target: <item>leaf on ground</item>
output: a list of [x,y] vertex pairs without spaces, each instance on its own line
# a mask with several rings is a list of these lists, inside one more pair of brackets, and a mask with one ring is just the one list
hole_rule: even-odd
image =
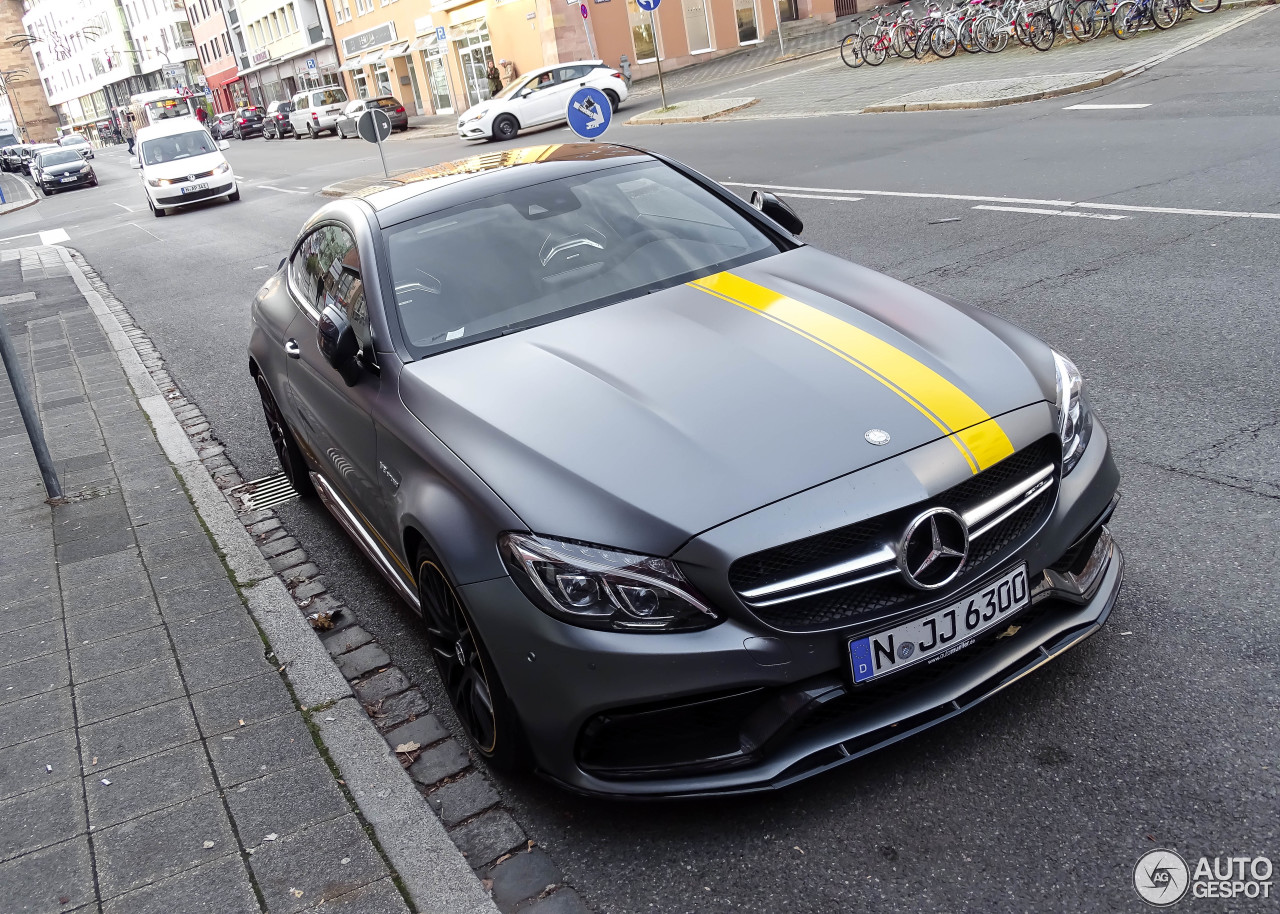
[[319,631],[326,631],[331,630],[334,626],[333,617],[333,613],[329,612],[319,612],[307,617],[313,629]]
[[409,741],[411,742],[402,743],[397,745],[394,750],[397,753],[411,753],[421,749],[421,745],[415,741]]
[[296,898],[301,898],[304,894],[303,890],[295,888],[291,888],[290,893]]
[[270,841],[276,841],[278,838],[278,833],[270,833],[265,836],[263,840]]

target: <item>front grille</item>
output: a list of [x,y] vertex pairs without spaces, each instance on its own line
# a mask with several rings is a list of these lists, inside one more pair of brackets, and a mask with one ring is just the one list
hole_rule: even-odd
[[184,194],[175,195],[159,199],[163,205],[180,205],[195,202],[213,197],[224,196],[232,191],[227,187],[215,187]]
[[[757,553],[734,562],[729,571],[730,585],[739,593],[783,580],[895,542],[912,518],[928,507],[944,506],[958,512],[999,494],[1052,462],[1056,466],[1060,458],[1060,445],[1055,437],[1046,437],[978,474],[928,500],[883,515]],[[783,631],[808,632],[850,625],[941,599],[945,594],[923,592],[908,585],[897,574],[830,592],[750,609],[764,622]],[[949,594],[965,587],[1016,551],[1045,521],[1055,501],[1053,486],[973,542],[965,569],[945,591]]]

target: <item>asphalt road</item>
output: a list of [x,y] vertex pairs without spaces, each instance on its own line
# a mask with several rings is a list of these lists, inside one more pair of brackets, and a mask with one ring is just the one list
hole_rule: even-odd
[[[1274,48],[1280,45],[1280,21],[1268,16],[1141,76],[1085,95],[994,110],[615,129],[609,138],[668,152],[721,180],[809,188],[792,200],[814,245],[1008,316],[1074,357],[1086,375],[1095,408],[1112,433],[1125,496],[1113,526],[1129,562],[1126,587],[1105,631],[1090,642],[966,716],[851,766],[775,795],[720,802],[622,806],[571,797],[532,779],[502,784],[513,812],[596,910],[613,914],[728,912],[1141,910],[1131,871],[1140,853],[1166,845],[1190,857],[1219,854],[1280,857],[1280,638],[1278,532],[1280,412],[1275,396],[1280,220],[1170,211],[1280,212],[1280,92]],[[247,478],[277,472],[244,356],[249,299],[321,199],[313,193],[329,181],[377,169],[376,151],[355,141],[253,142],[234,145],[228,157],[248,181],[242,200],[153,220],[120,151],[99,154],[102,188],[62,195],[0,220],[0,247],[34,243],[21,233],[64,229],[158,344],[184,391],[199,403]],[[320,507],[294,503],[279,511],[337,591],[410,676],[439,697],[414,621]],[[392,167],[448,160],[466,152],[458,141],[408,139],[390,145]],[[1271,902],[1183,901],[1179,907],[1200,911],[1275,909]],[[1163,207],[1162,212],[1094,209],[989,198]],[[1151,104],[1140,110],[1065,111],[1080,102]],[[566,140],[555,129],[508,145]],[[1074,210],[1073,216],[1016,210]]]

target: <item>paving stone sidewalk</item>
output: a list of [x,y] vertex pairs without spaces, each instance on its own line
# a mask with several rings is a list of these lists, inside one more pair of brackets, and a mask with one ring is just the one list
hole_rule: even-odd
[[345,911],[373,914],[410,910],[385,858],[325,758],[136,399],[113,347],[54,248],[2,253],[0,308],[28,377],[67,496],[66,502],[49,505],[8,382],[0,378],[0,912],[76,912],[135,914]]

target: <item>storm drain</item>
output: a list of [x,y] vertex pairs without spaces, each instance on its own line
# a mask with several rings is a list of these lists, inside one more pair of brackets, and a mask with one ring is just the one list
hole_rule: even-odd
[[242,504],[245,510],[259,510],[269,508],[299,497],[298,493],[284,474],[278,474],[248,482],[229,490],[227,494]]

